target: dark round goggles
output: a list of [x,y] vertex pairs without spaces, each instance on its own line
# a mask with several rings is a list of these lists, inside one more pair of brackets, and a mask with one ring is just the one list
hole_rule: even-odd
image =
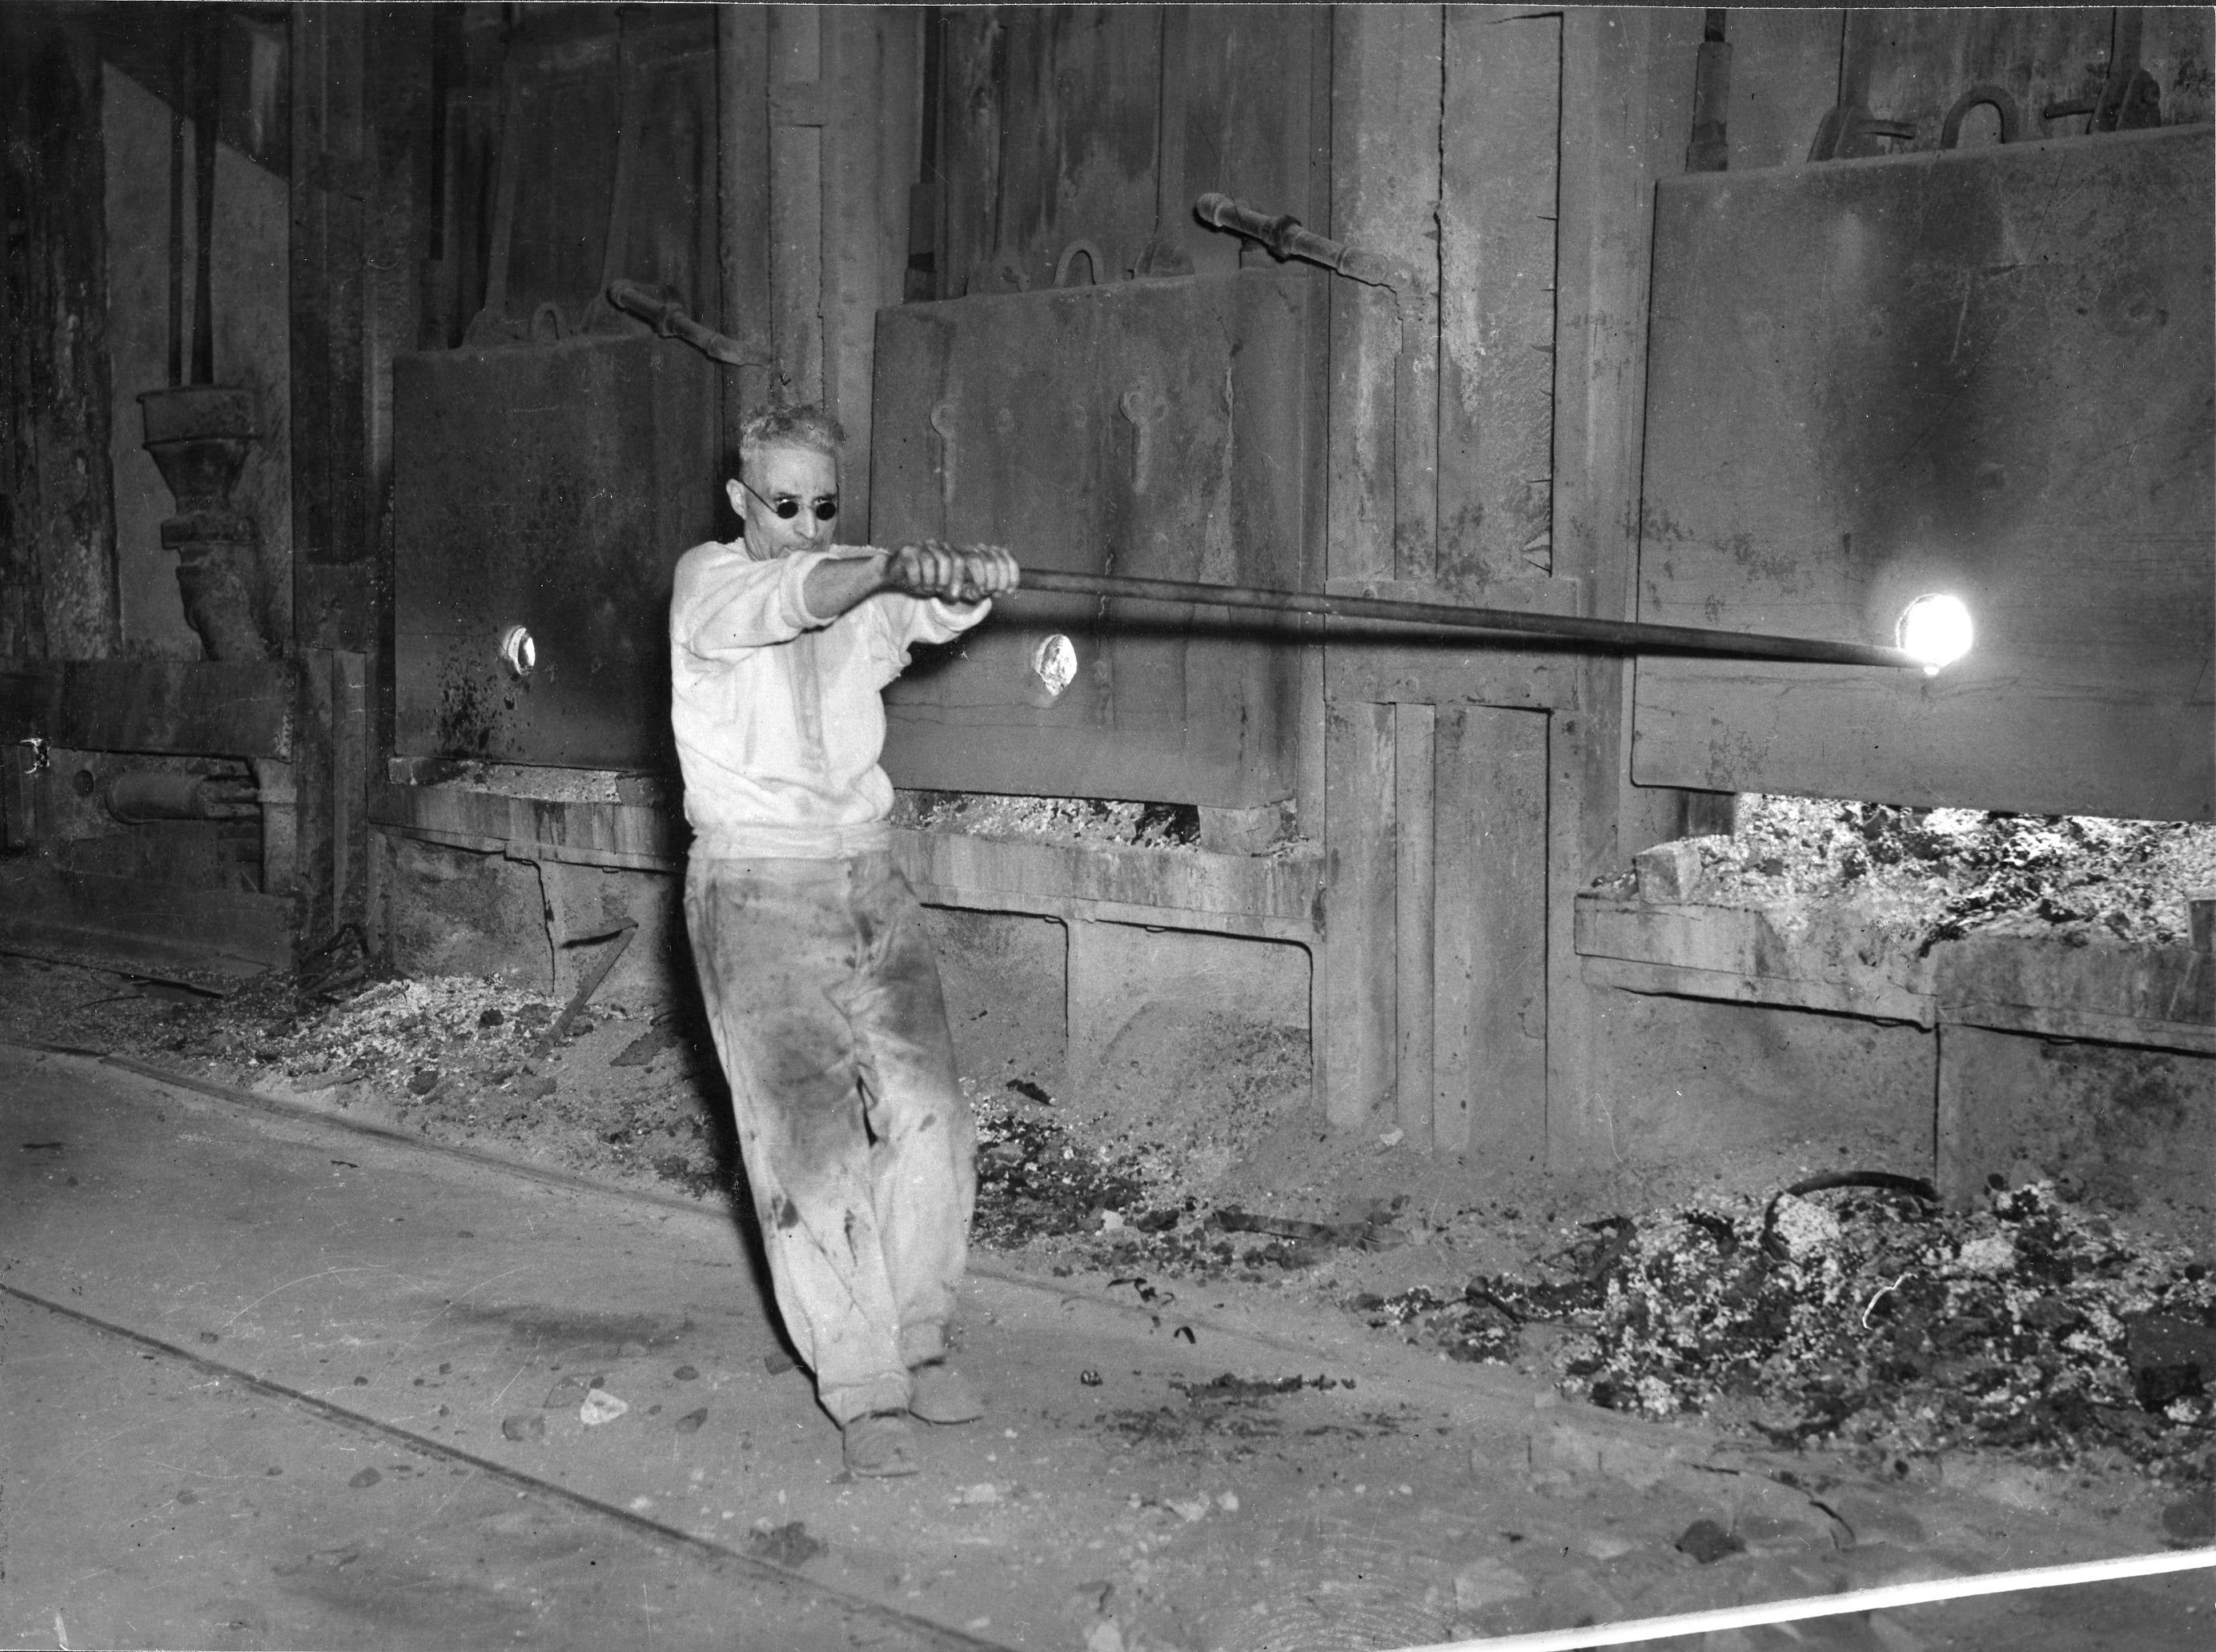
[[[790,520],[798,515],[803,501],[791,496],[781,495],[774,500],[767,499],[740,478],[740,486],[780,519]],[[816,519],[828,523],[836,517],[839,508],[838,496],[834,494],[822,496],[814,501],[810,507]]]

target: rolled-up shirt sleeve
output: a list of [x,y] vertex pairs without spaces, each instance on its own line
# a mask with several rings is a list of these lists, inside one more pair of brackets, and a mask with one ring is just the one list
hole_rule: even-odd
[[917,644],[937,644],[949,642],[980,623],[991,611],[990,599],[970,605],[952,604],[938,599],[918,599],[898,593],[883,593],[862,605],[871,624],[871,653],[877,666],[877,685],[883,688],[908,666],[911,648]]
[[953,604],[937,599],[914,601],[908,635],[902,640],[907,643],[945,643],[981,623],[992,611],[990,599],[966,605]]
[[671,606],[671,637],[676,646],[703,659],[728,659],[744,650],[779,643],[828,623],[809,611],[803,592],[808,575],[820,562],[846,553],[838,550],[799,553],[771,560],[751,560],[741,546],[709,543],[685,554],[675,569]]

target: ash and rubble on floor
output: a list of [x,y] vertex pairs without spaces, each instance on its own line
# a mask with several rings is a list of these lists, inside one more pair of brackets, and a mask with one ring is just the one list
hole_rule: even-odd
[[[1338,1200],[1335,1216],[1302,1216],[1221,1202],[1160,1183],[1091,1229],[1032,1237],[1027,1251],[1058,1274],[1105,1275],[1142,1307],[1169,1306],[1180,1288],[1270,1285],[1316,1307],[1329,1304],[1443,1360],[1511,1366],[1576,1400],[1653,1419],[1694,1416],[1782,1447],[1844,1452],[1867,1471],[1905,1478],[1926,1474],[1944,1453],[1986,1450],[2049,1468],[2142,1473],[2181,1487],[2216,1483],[2216,1280],[2193,1254],[2078,1201],[2076,1189],[2048,1182],[1992,1190],[1979,1210],[1942,1212],[1930,1197],[1851,1184],[1721,1196],[1579,1222],[1501,1202],[1443,1209],[1401,1194]],[[1065,1151],[1041,1132],[1026,1138],[1046,1164]],[[1414,1169],[1390,1152],[1382,1158],[1405,1176]]]
[[10,958],[0,960],[9,982],[5,1026],[20,1039],[137,1057],[195,1075],[378,1119],[443,1141],[485,1146],[636,1185],[674,1186],[704,1198],[729,1184],[717,1110],[699,1099],[713,1082],[713,1050],[679,1011],[595,1003],[555,1032],[565,1004],[494,977],[374,979],[361,972],[322,992],[300,992],[298,982],[269,973],[222,996],[190,986]]
[[1478,1274],[1456,1293],[1422,1288],[1365,1301],[1374,1324],[1409,1326],[1456,1359],[1506,1360],[1534,1323],[1563,1328],[1550,1353],[1564,1394],[1656,1417],[1689,1412],[1752,1430],[1780,1446],[1844,1447],[1868,1466],[1907,1475],[1947,1450],[1997,1446],[2049,1466],[2136,1467],[2181,1483],[2216,1477],[2216,1282],[2189,1253],[2144,1237],[2127,1239],[2111,1219],[2070,1202],[2051,1182],[1994,1191],[1981,1211],[1939,1213],[1923,1197],[1862,1187],[1782,1193],[1768,1204],[1720,1202],[1589,1223],[1540,1278]]
[[[2013,1511],[1953,1483],[1875,1488],[1819,1454],[1720,1451],[1708,1430],[1643,1425],[1468,1370],[1370,1351],[1297,1379],[1256,1347],[1236,1355],[1203,1328],[1201,1348],[1074,1318],[1053,1293],[981,1280],[963,1335],[1002,1401],[988,1427],[933,1434],[926,1475],[890,1485],[846,1483],[800,1380],[762,1382],[713,1324],[677,1318],[692,1284],[664,1274],[659,1311],[610,1312],[566,1301],[542,1321],[495,1312],[447,1326],[455,1347],[426,1345],[413,1307],[372,1283],[401,1346],[391,1378],[478,1392],[473,1427],[505,1413],[498,1461],[560,1467],[569,1483],[776,1565],[1015,1644],[1126,1652],[1319,1652],[1332,1647],[1406,1646],[2144,1548],[2147,1495],[2060,1524],[2046,1517],[2056,1483],[2024,1479]],[[323,1511],[368,1522],[414,1479],[398,1452],[376,1471],[343,1464]],[[1420,1256],[1421,1194],[1367,1228],[1400,1227],[1408,1243],[1336,1256],[1386,1260]],[[733,1438],[731,1389],[785,1402],[755,1439]],[[1947,1643],[1920,1618],[1880,1643],[1894,1652]],[[554,1222],[543,1243],[599,1250],[594,1224]],[[1868,1631],[1810,1625],[1813,1645],[1867,1649]],[[198,1476],[203,1520],[219,1520],[237,1490]],[[2185,1652],[2194,1618],[2133,1643]],[[563,1339],[521,1356],[511,1336],[525,1323]],[[397,1190],[366,1163],[348,1176],[372,1200]],[[571,1046],[639,1035],[625,1016]],[[309,1153],[295,1171],[319,1197],[322,1154]],[[377,1153],[384,1175],[415,1176],[409,1154]],[[205,1204],[198,1165],[182,1188],[187,1208]],[[702,1244],[703,1225],[677,1222],[671,1243]],[[2098,1637],[2047,1635],[2042,1645],[2090,1649]],[[278,1256],[256,1256],[240,1288],[263,1268],[294,1271]],[[1375,1144],[1379,1165],[1405,1170],[1399,1150]],[[654,1212],[618,1207],[619,1217],[660,1228]],[[1476,1379],[1493,1391],[1476,1405],[1458,1397]],[[239,1110],[194,1103],[201,1119]],[[223,1233],[220,1201],[202,1216]],[[1997,1635],[1954,1644],[2020,1644]],[[521,1358],[544,1375],[516,1380]]]
[[[2216,824],[2009,814],[1956,808],[1917,809],[1856,801],[1746,795],[1737,799],[1733,831],[1670,844],[1684,867],[1668,898],[1762,909],[1788,925],[1819,909],[1849,909],[1874,940],[1912,956],[1971,933],[2048,935],[2082,944],[2095,940],[2173,946],[2188,943],[2188,895],[2216,887]],[[1641,882],[1635,870],[1601,879],[1594,887],[1630,893]]]
[[[1305,1055],[1282,1031],[1232,1049],[1150,1108],[1093,1108],[1027,1069],[964,1078],[980,1133],[977,1242],[1029,1272],[1080,1280],[1151,1311],[1204,1290],[1259,1293],[1298,1311],[1336,1311],[1445,1360],[1507,1364],[1574,1398],[1651,1419],[1696,1415],[1776,1444],[1846,1450],[1874,1469],[1913,1473],[1941,1453],[1986,1449],[2052,1465],[2128,1468],[2176,1483],[2216,1482],[2216,1293],[2200,1262],[2047,1184],[1997,1191],[1984,1210],[1945,1213],[1899,1192],[1849,1186],[1772,1199],[1806,1163],[1722,1196],[1557,1177],[1539,1197],[1394,1142],[1320,1131],[1304,1109]],[[59,970],[40,992],[9,992],[26,1036],[120,1051],[605,1178],[712,1198],[737,1182],[727,1104],[704,1029],[679,1009],[597,1001],[554,1034],[563,1008],[544,995],[488,979],[376,980],[343,949],[294,982],[267,978],[227,998]],[[1701,900],[1758,906],[1785,918],[1841,906],[1903,954],[1974,930],[2048,932],[2176,945],[2187,937],[2186,894],[2216,882],[2216,826],[2002,815],[1750,795],[1740,799],[1733,835],[1692,839]],[[908,795],[908,822],[1031,840],[1191,846],[1191,813],[1084,801]]]
[[[1913,1477],[1946,1453],[1985,1451],[2053,1468],[2140,1474],[2185,1489],[2216,1484],[2216,1284],[2200,1261],[2045,1182],[1995,1191],[1983,1210],[1949,1213],[1894,1187],[1766,1188],[1632,1208],[1573,1178],[1550,1183],[1539,1203],[1472,1195],[1468,1169],[1431,1163],[1394,1139],[1329,1133],[1283,1103],[1283,1059],[1271,1084],[1226,1085],[1214,1108],[1148,1124],[1056,1096],[1033,1077],[965,1080],[980,1133],[977,1243],[1025,1273],[1073,1280],[1158,1314],[1241,1293],[1299,1313],[1333,1312],[1443,1360],[1506,1365],[1573,1399],[1652,1419],[1695,1416],[1776,1446],[1844,1452],[1870,1472]],[[129,1053],[219,1080],[619,1182],[710,1199],[736,1182],[727,1109],[706,1039],[677,1011],[597,1003],[549,1038],[563,1006],[498,980],[459,978],[348,981],[319,997],[271,978],[225,998],[8,958],[9,1017],[19,1037]],[[1253,1396],[1195,1391],[1182,1403],[1203,1410]]]

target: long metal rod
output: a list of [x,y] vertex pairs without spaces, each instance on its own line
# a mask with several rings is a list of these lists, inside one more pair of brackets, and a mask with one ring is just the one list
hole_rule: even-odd
[[1905,650],[1890,646],[1445,604],[1313,593],[1117,575],[1080,574],[1025,568],[1019,596],[1025,591],[1243,608],[1351,619],[1378,620],[1421,627],[1494,633],[1627,651],[1922,669],[1927,662]]

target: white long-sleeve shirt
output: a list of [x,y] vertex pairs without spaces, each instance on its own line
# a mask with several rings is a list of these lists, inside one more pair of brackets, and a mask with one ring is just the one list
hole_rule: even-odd
[[828,622],[808,611],[803,586],[811,569],[828,558],[875,555],[866,548],[839,547],[756,561],[741,540],[699,544],[680,558],[675,571],[670,618],[674,726],[696,858],[831,858],[886,848],[893,789],[879,762],[886,728],[880,691],[906,667],[913,644],[949,641],[984,618],[990,603],[960,606],[889,593],[875,595]]

